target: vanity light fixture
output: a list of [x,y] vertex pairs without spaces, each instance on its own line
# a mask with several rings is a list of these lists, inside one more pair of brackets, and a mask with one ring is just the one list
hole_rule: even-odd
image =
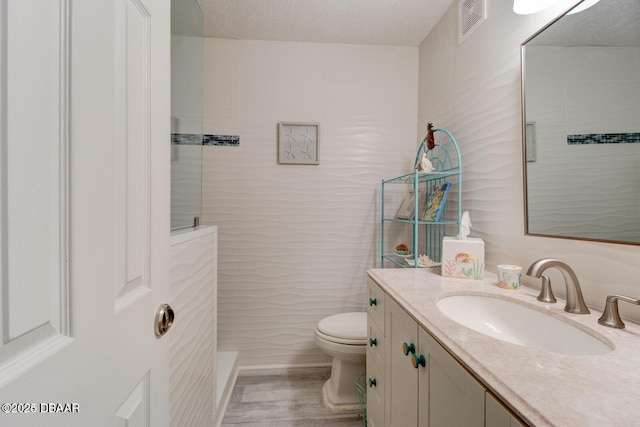
[[571,15],[585,10],[599,2],[601,0],[584,0],[570,11],[565,14],[567,15]]
[[535,13],[545,9],[549,7],[557,1],[555,0],[514,0],[514,4],[513,9],[515,13],[523,15]]

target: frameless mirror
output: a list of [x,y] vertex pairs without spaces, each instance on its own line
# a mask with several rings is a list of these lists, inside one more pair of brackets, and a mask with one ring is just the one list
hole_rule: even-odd
[[197,0],[171,0],[171,230],[192,227],[201,214],[202,129],[203,121],[203,16]]
[[640,244],[640,0],[600,0],[597,4],[581,12],[562,15],[522,44],[522,73],[525,212],[526,234],[633,244]]

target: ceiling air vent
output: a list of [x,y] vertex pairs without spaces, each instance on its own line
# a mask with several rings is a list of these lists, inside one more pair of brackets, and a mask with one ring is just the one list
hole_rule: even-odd
[[486,9],[485,0],[459,0],[458,9],[458,44],[460,44],[477,28],[486,17]]

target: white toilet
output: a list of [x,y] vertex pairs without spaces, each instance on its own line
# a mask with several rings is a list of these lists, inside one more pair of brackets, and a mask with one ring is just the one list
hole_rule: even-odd
[[344,411],[358,409],[359,401],[355,385],[357,379],[365,370],[367,335],[367,312],[350,312],[330,316],[321,320],[317,325],[315,333],[315,341],[317,346],[333,357],[331,376],[323,386],[323,400],[326,407],[335,411]]

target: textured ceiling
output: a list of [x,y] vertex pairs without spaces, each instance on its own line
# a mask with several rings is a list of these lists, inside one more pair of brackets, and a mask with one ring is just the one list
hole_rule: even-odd
[[204,15],[203,36],[221,38],[290,41],[359,44],[410,46],[418,46],[455,0],[198,0]]
[[568,46],[640,46],[640,0],[602,0],[590,8],[578,13],[564,16],[533,38],[527,45]]

